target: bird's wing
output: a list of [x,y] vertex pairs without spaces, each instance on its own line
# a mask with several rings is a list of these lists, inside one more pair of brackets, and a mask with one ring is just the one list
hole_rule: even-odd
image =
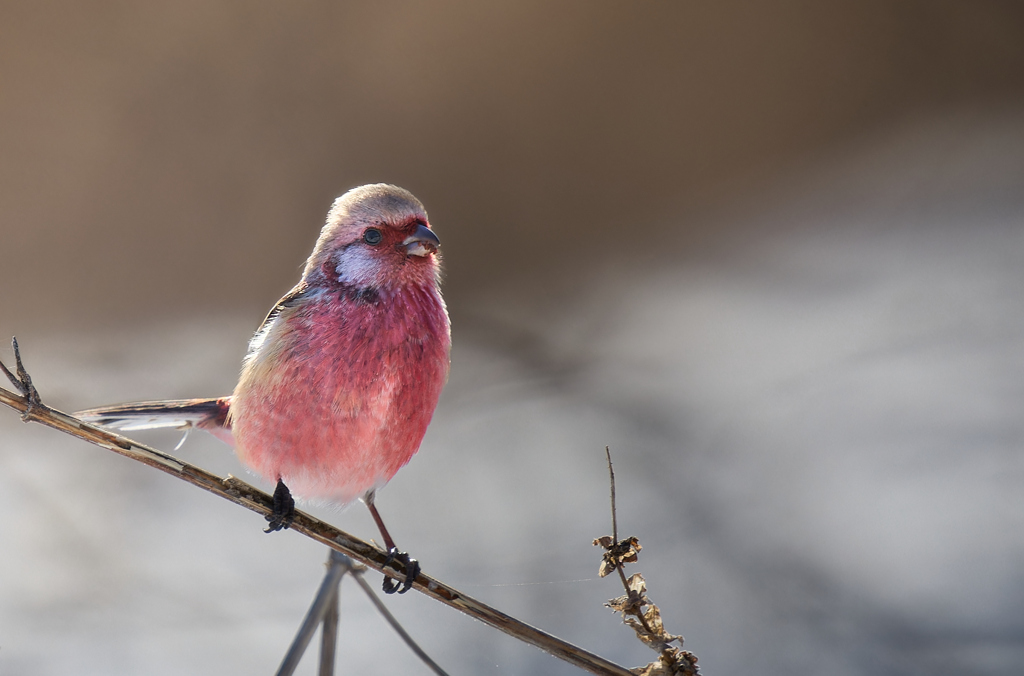
[[277,317],[284,309],[295,306],[313,290],[305,282],[300,282],[275,304],[257,330],[256,335],[261,334]]

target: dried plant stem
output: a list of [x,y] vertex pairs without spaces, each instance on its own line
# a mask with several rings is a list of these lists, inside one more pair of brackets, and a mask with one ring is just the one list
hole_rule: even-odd
[[613,540],[618,543],[617,519],[615,477],[612,460],[610,453],[610,447],[606,445],[606,456],[610,478],[610,494],[611,512],[613,531]]
[[[642,548],[636,536],[618,541],[617,525],[615,476],[609,447],[606,446],[606,457],[609,470],[613,536],[603,536],[593,541],[594,545],[603,547],[605,551],[599,571],[601,578],[609,575],[612,569],[617,571],[626,595],[608,601],[605,605],[622,614],[623,622],[631,627],[642,642],[659,653],[659,660],[631,671],[638,676],[699,676],[697,656],[681,649],[683,637],[669,634],[664,628],[659,608],[646,596],[646,582],[639,572],[626,579],[623,564],[637,562],[639,553]],[[678,641],[678,647],[671,645]]]
[[[613,541],[618,544],[616,493],[614,469],[610,453],[610,447],[606,445],[606,457],[608,466],[610,481],[610,493],[611,511],[613,531]],[[624,567],[620,561],[615,567],[627,595],[631,596],[633,595],[624,572]],[[643,615],[643,613],[638,611],[634,615],[639,621],[645,630],[650,633],[651,629]]]
[[[340,584],[332,590],[326,611],[322,623],[320,661],[318,675],[323,676],[334,676],[337,646],[337,640],[340,609]],[[331,550],[332,555],[339,554],[335,551]]]
[[[99,428],[0,387],[0,402],[21,413],[25,422],[37,422],[137,461],[195,485],[265,517],[273,511],[273,500],[270,495],[232,476],[223,478],[128,438]],[[421,573],[415,580],[414,588],[432,598],[593,674],[631,676],[629,670],[524,623]],[[404,579],[404,573],[384,568],[387,553],[303,512],[297,512],[290,528],[393,578]]]
[[356,582],[368,597],[378,611],[414,653],[438,676],[448,676],[446,672],[429,657],[421,647],[417,644],[383,603],[363,576],[364,569],[351,568],[351,573]]
[[278,671],[275,676],[291,676],[300,662],[314,634],[321,627],[321,648],[318,675],[323,676],[334,676],[334,670],[339,614],[340,585],[344,576],[349,573],[361,588],[370,598],[375,607],[414,653],[438,676],[449,676],[411,637],[375,594],[362,576],[366,568],[354,563],[349,557],[331,548],[326,573],[318,591]]
[[[328,570],[322,582],[318,593],[284,658],[275,676],[291,676],[297,667],[318,626],[325,622],[325,618],[333,611],[335,628],[337,623],[337,610],[338,590],[341,579],[348,569],[343,565],[335,561],[332,554]],[[325,672],[333,675],[333,650],[330,657],[331,667]],[[323,644],[326,644],[327,631],[325,628]]]

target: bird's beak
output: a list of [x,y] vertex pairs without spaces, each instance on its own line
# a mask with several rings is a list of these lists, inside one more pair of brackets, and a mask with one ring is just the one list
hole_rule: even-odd
[[423,225],[418,225],[413,234],[403,240],[402,244],[406,249],[408,255],[423,256],[436,252],[440,244],[438,237],[429,229]]

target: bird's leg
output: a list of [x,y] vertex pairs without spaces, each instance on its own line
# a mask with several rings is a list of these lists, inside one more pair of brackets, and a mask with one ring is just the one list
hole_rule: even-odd
[[269,533],[288,528],[293,520],[295,512],[295,502],[289,490],[279,477],[273,496],[273,512],[265,517],[268,522],[268,527],[263,531]]
[[418,561],[410,557],[407,552],[399,552],[374,504],[372,494],[365,501],[382,536],[388,553],[384,566],[388,566],[395,561],[401,562],[405,570],[405,581],[400,585],[387,575],[384,576],[382,588],[386,594],[403,593],[408,591],[419,574],[420,568]]

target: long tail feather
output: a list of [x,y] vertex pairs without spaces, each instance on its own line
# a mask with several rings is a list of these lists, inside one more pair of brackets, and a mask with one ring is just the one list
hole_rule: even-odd
[[230,406],[231,397],[204,399],[172,400],[130,403],[84,410],[73,414],[77,417],[91,423],[124,431],[129,431],[168,428],[178,429],[199,428],[210,432],[228,443],[233,443],[227,419]]

